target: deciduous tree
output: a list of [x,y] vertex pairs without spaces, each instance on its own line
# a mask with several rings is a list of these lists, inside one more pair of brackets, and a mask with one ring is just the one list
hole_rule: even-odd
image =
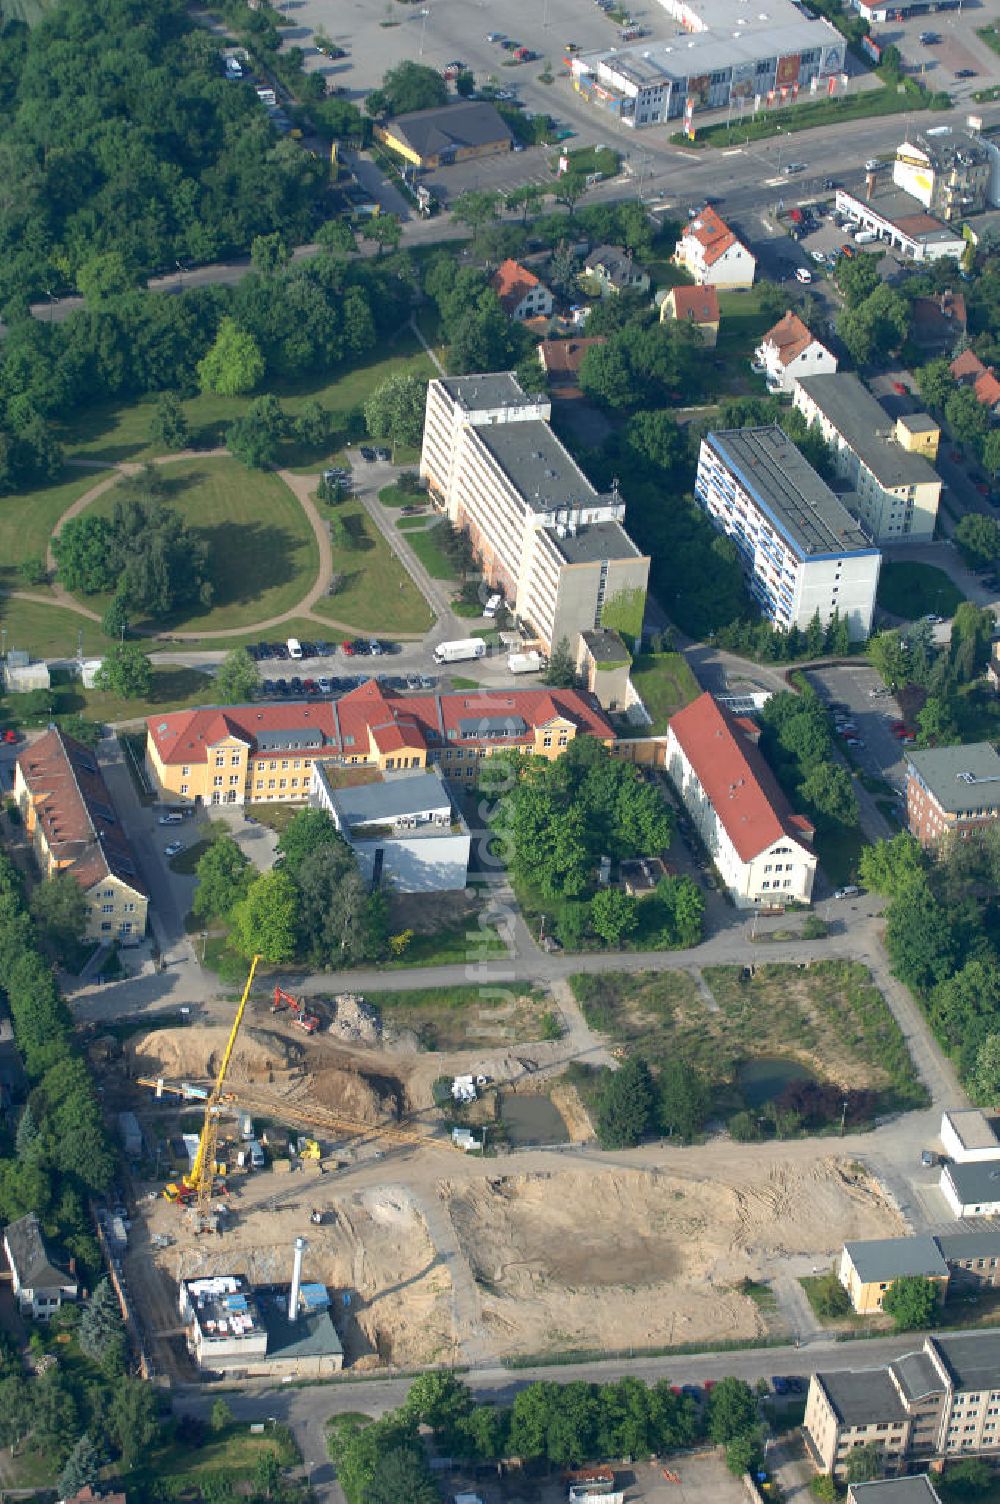
[[192,900],[192,912],[202,920],[226,919],[246,896],[254,871],[251,863],[238,844],[231,836],[225,835],[217,838],[199,859],[196,868],[198,882]]
[[398,373],[385,379],[372,393],[364,405],[364,415],[369,434],[376,439],[388,440],[394,452],[399,445],[415,446],[420,443],[423,427],[427,386],[426,382],[414,376]]
[[148,698],[152,684],[153,671],[151,661],[138,644],[129,642],[113,644],[107,651],[94,677],[95,688],[127,699],[143,699]]
[[215,342],[197,366],[198,379],[202,390],[226,396],[234,396],[254,390],[263,377],[265,368],[264,358],[253,335],[239,328],[231,317],[225,317],[221,321]]
[[235,648],[228,653],[219,667],[215,679],[215,692],[220,703],[232,705],[244,703],[253,699],[260,686],[260,682],[255,663],[246,648]]
[[291,961],[296,949],[297,923],[297,891],[291,877],[279,867],[261,875],[252,881],[244,898],[238,902],[232,912],[234,945],[247,958],[258,952],[268,962],[275,964]]
[[938,1306],[938,1288],[932,1280],[916,1275],[902,1275],[893,1280],[883,1297],[882,1309],[891,1316],[897,1331],[921,1329],[932,1325]]

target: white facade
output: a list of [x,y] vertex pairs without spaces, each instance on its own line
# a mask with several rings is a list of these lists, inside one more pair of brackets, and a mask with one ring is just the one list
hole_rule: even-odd
[[1000,1157],[992,1161],[966,1165],[948,1163],[942,1168],[939,1187],[955,1216],[961,1218],[1000,1215]]
[[405,893],[459,891],[466,887],[471,841],[467,825],[454,808],[442,774],[436,768],[352,788],[336,788],[330,781],[329,770],[319,761],[313,766],[309,800],[313,807],[325,810],[354,853],[365,882],[377,883]]
[[959,1164],[991,1161],[1000,1159],[1000,1141],[990,1122],[982,1111],[975,1109],[961,1109],[943,1112],[940,1136],[945,1155]]
[[701,221],[697,220],[685,229],[675,249],[674,259],[677,264],[687,270],[698,285],[712,284],[720,289],[743,289],[753,287],[757,262],[749,249],[733,236],[726,242],[716,240],[706,245],[696,229]]
[[509,299],[505,305],[505,311],[513,321],[523,321],[537,317],[546,317],[552,314],[554,301],[552,293],[540,282],[528,289],[515,305]]
[[580,632],[600,626],[603,604],[624,592],[637,593],[639,626],[650,565],[621,526],[626,507],[617,490],[599,494],[548,427],[549,401],[527,397],[512,375],[500,374],[429,382],[420,470],[432,495],[454,525],[467,528],[486,580],[511,603],[518,619],[535,633],[547,652],[565,636],[573,649]]
[[918,262],[930,262],[948,258],[959,260],[964,252],[966,243],[962,236],[944,225],[912,232],[903,221],[923,212],[921,206],[911,199],[908,204],[896,201],[904,198],[901,190],[883,202],[877,196],[872,202],[845,189],[837,189],[835,203],[837,211],[851,217],[862,228],[874,231],[879,239],[893,246],[903,257]]
[[815,338],[802,348],[779,343],[774,338],[775,331],[769,331],[755,351],[755,363],[763,369],[771,393],[792,393],[798,377],[835,373],[838,365],[837,357]]
[[[816,611],[824,625],[837,613],[847,621],[851,640],[862,640],[870,634],[881,559],[878,549],[867,540],[851,516],[780,429],[755,429],[708,435],[701,444],[694,496],[716,525],[736,542],[750,589],[764,614],[782,629],[807,628]],[[742,455],[748,435],[767,441],[756,455]]]
[[180,1281],[178,1296],[179,1313],[187,1328],[188,1347],[200,1368],[217,1369],[244,1369],[248,1364],[265,1359],[267,1348],[267,1332],[260,1319],[251,1293],[241,1276],[222,1275],[208,1278]]
[[875,541],[932,541],[943,483],[926,458],[903,448],[896,438],[894,425],[887,413],[853,373],[838,373],[833,381],[811,382],[804,372],[794,384],[793,402],[809,425],[818,427],[839,477],[849,484],[853,493],[848,503]]

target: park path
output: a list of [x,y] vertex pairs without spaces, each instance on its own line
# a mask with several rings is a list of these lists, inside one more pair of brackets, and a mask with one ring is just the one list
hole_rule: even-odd
[[[319,568],[313,585],[298,603],[278,615],[234,628],[195,632],[160,632],[151,634],[153,641],[198,642],[206,638],[229,639],[267,631],[304,616],[309,617],[322,627],[354,634],[357,629],[350,624],[315,614],[313,608],[328,592],[333,576],[333,561],[329,533],[310,492],[316,477],[297,475],[286,469],[275,472],[296,497],[312,529],[319,551]],[[20,590],[8,591],[9,597],[44,605],[62,607],[92,621],[100,622],[101,614],[80,603],[55,577],[56,563],[53,543],[67,523],[82,512],[123,477],[141,472],[142,462],[114,462],[72,458],[68,463],[79,468],[94,468],[109,472],[72,503],[56,522],[47,550],[46,566],[53,578],[50,597]],[[151,463],[162,466],[185,460],[198,460],[228,457],[228,450],[222,446],[203,450],[189,449],[153,458]],[[414,555],[404,548],[404,562],[433,609],[438,610],[437,591]],[[378,526],[381,521],[374,507],[366,507]]]

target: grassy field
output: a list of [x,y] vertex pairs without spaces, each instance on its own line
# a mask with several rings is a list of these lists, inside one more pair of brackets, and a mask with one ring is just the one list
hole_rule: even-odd
[[[140,624],[147,628],[210,632],[243,627],[281,614],[297,605],[315,581],[320,563],[315,536],[296,496],[277,475],[248,469],[229,457],[178,461],[165,469],[166,500],[210,547],[209,573],[214,587],[212,608],[189,607],[168,621]],[[109,515],[114,509],[117,488],[112,488],[96,500],[92,511]],[[101,610],[94,597],[84,603]]]
[[423,633],[432,625],[434,617],[427,603],[378,527],[372,522],[360,500],[348,499],[334,509],[352,540],[353,547],[333,549],[333,569],[340,582],[334,595],[322,597],[314,608],[319,615],[363,631],[377,631],[386,635]]
[[762,289],[755,287],[743,290],[724,290],[719,292],[720,322],[716,353],[718,357],[740,364],[749,361],[762,335],[775,322],[773,314],[761,310]]
[[247,1423],[233,1423],[220,1433],[209,1432],[200,1446],[186,1439],[152,1447],[142,1465],[127,1476],[129,1491],[139,1497],[152,1497],[158,1483],[168,1477],[180,1497],[186,1497],[196,1490],[200,1499],[202,1487],[217,1484],[219,1475],[226,1474],[238,1493],[242,1492],[238,1484],[253,1481],[256,1460],[269,1452],[276,1453],[282,1467],[293,1467],[299,1460],[299,1453],[287,1429],[284,1425],[253,1436]]
[[17,572],[17,566],[27,560],[44,558],[56,521],[75,501],[101,480],[102,472],[91,469],[67,469],[58,483],[26,493],[17,493],[0,498],[0,585],[4,588],[27,588],[43,594],[46,586],[25,586]]
[[436,526],[414,534],[407,540],[416,555],[433,579],[451,582],[457,578],[455,570],[444,554],[437,540],[437,524]]
[[665,734],[669,717],[695,699],[700,691],[691,669],[681,654],[673,652],[655,654],[651,653],[640,655],[633,664],[631,679],[653,721],[651,728],[637,728],[637,734]]
[[[157,711],[175,710],[210,701],[212,679],[195,669],[171,666],[154,669],[151,693],[148,700],[126,700],[112,694],[84,688],[78,681],[57,682],[53,685],[54,715],[57,720],[69,715],[81,715],[96,722],[116,722],[141,718]],[[49,715],[26,716],[20,708],[24,697],[13,695],[0,698],[0,711],[4,722],[20,728],[48,724]]]
[[406,490],[395,484],[391,484],[382,488],[378,494],[379,501],[388,508],[403,508],[408,506],[425,504],[426,500],[425,493]]
[[719,1009],[712,1011],[689,973],[609,973],[574,976],[570,983],[590,1025],[656,1065],[679,1057],[712,1084],[725,1111],[741,1105],[733,1082],[740,1062],[760,1056],[796,1059],[825,1079],[877,1090],[882,1108],[924,1105],[927,1095],[917,1077],[899,1028],[865,968],[857,962],[812,963],[804,972],[791,964],[758,965],[752,979],[743,981],[741,967],[704,967],[702,975]]
[[947,574],[932,565],[916,562],[891,562],[883,562],[877,593],[877,604],[891,614],[905,620],[914,620],[931,612],[949,618],[965,598]]
[[[347,440],[366,436],[359,410],[372,389],[389,375],[399,372],[428,377],[434,374],[433,365],[414,337],[397,339],[390,355],[368,361],[326,381],[315,376],[297,383],[271,383],[269,388],[293,417],[310,398],[320,401],[335,417],[330,442],[320,451],[307,451],[290,439],[283,445],[278,462],[283,466],[317,466],[328,461]],[[70,454],[113,461],[151,457],[161,450],[149,441],[149,429],[155,397],[127,403],[107,404],[88,409],[63,428],[60,435]],[[230,398],[201,394],[182,403],[194,440],[202,448],[222,442],[225,427],[244,412],[253,396]]]
[[80,646],[85,656],[99,655],[108,648],[108,640],[101,631],[98,623],[76,612],[61,606],[0,596],[0,620],[6,632],[6,648],[28,649],[37,658],[75,657]]

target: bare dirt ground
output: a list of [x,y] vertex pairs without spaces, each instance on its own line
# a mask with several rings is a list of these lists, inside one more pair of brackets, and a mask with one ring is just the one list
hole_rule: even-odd
[[[306,1235],[305,1278],[327,1284],[336,1302],[335,1318],[348,1362],[358,1368],[440,1362],[451,1356],[451,1281],[431,1242],[424,1219],[409,1191],[397,1185],[361,1189],[330,1195],[335,1178],[303,1171],[292,1177],[257,1176],[245,1181],[237,1200],[235,1221],[220,1240],[198,1239],[184,1233],[184,1214],[161,1199],[148,1204],[147,1229],[176,1238],[168,1249],[143,1249],[143,1256],[157,1270],[162,1291],[174,1288],[179,1277],[190,1278],[223,1273],[244,1273],[254,1285],[290,1281],[294,1237]],[[160,1301],[154,1311],[159,1331],[169,1307]],[[312,1206],[323,1208],[322,1225],[309,1222]],[[350,1297],[349,1307],[341,1299],[345,1291]],[[171,1312],[167,1328],[177,1326]]]
[[[627,1504],[716,1504],[746,1504],[746,1495],[741,1481],[728,1473],[720,1449],[713,1449],[670,1460],[670,1469],[680,1480],[678,1484],[664,1479],[660,1463],[615,1467],[616,1486],[624,1491]],[[566,1486],[557,1475],[545,1478],[510,1470],[500,1480],[464,1471],[455,1471],[444,1476],[448,1496],[470,1491],[478,1494],[485,1504],[562,1504],[566,1495]]]
[[499,1355],[578,1346],[620,1348],[752,1336],[764,1333],[762,1313],[738,1288],[743,1278],[767,1279],[785,1254],[831,1257],[846,1238],[885,1236],[902,1230],[902,1223],[864,1173],[830,1157],[802,1166],[774,1161],[768,1166],[757,1153],[750,1175],[690,1179],[666,1173],[619,1170],[569,1170],[564,1174],[492,1176],[464,1185],[442,1186],[453,1223],[481,1294],[482,1319]]

